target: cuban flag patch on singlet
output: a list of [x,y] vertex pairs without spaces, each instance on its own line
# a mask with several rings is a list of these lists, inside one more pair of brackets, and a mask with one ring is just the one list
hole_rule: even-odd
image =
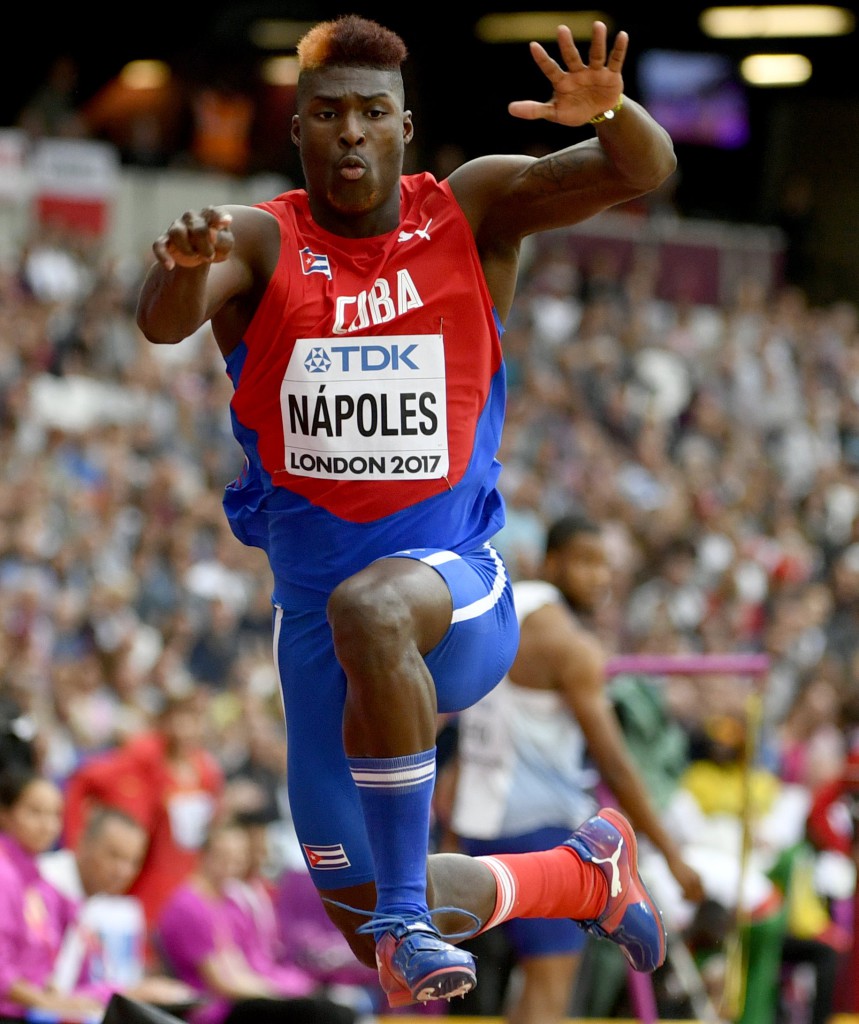
[[309,246],[298,251],[301,258],[302,273],[306,276],[313,273],[322,273],[331,281],[332,275],[328,256],[325,254],[313,253]]

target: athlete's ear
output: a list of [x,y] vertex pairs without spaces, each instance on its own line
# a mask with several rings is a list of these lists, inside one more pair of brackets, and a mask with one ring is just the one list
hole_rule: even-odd
[[294,114],[292,118],[291,127],[291,139],[297,147],[300,143],[300,123],[298,115]]
[[403,129],[404,141],[407,145],[412,140],[414,133],[414,126],[412,120],[412,114],[410,110],[404,111],[403,120]]

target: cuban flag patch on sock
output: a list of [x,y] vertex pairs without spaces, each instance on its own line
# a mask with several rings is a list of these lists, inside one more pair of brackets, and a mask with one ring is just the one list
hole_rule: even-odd
[[300,254],[303,274],[308,275],[312,273],[323,273],[330,281],[332,277],[329,261],[327,254],[319,254],[312,252],[308,246],[298,252]]
[[303,844],[303,848],[309,863],[312,868],[320,870],[329,869],[337,869],[349,867],[351,863],[346,854],[342,844],[323,846],[312,846],[308,844]]

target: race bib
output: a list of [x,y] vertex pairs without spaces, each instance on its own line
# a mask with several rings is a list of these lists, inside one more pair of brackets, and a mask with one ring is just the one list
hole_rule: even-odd
[[449,467],[446,414],[446,385],[443,336],[439,334],[333,339],[297,339],[281,387],[281,407],[284,428],[285,468],[294,475],[317,478],[363,480],[437,479],[446,475]]

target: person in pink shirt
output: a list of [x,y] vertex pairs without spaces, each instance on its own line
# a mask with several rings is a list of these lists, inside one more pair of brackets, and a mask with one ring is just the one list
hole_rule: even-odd
[[258,825],[251,815],[238,814],[234,822],[245,834],[247,855],[244,859],[245,868],[241,875],[227,880],[224,889],[226,899],[224,910],[229,920],[233,938],[252,968],[262,974],[272,977],[280,975],[288,985],[290,977],[303,991],[310,991],[318,985],[311,975],[299,966],[290,962],[283,948],[275,906],[272,884],[261,869],[268,852],[264,826]]
[[167,901],[157,922],[157,941],[171,972],[206,998],[206,1005],[189,1013],[190,1024],[354,1024],[357,1012],[322,995],[316,980],[296,966],[278,963],[268,943],[272,933],[266,929],[249,936],[247,904],[235,901],[235,892],[247,871],[250,852],[247,831],[236,823],[226,822],[214,826],[204,844],[199,868]]
[[270,856],[268,825],[274,820],[267,810],[239,812],[234,819],[247,835],[250,854],[247,869],[242,877],[230,880],[226,889],[230,904],[227,908],[234,937],[251,966],[263,974],[275,972],[284,977],[296,972],[314,979],[316,986],[363,1014],[372,1014],[383,996],[376,971],[356,961],[343,937],[326,915],[304,866],[289,885],[282,884],[282,872],[271,878],[266,869]]
[[66,929],[75,921],[78,905],[42,878],[37,861],[39,855],[52,848],[61,831],[63,803],[62,795],[56,785],[28,767],[7,768],[0,776],[0,1021],[21,1020],[39,1014],[43,1020],[100,1022],[113,990],[106,986],[88,983],[85,976],[72,990],[57,989],[53,978],[56,958]]

